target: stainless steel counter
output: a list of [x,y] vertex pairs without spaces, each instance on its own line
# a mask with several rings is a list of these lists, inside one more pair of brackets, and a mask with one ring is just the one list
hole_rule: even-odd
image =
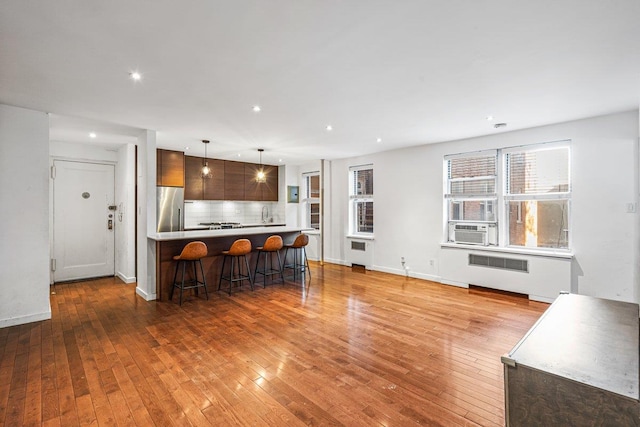
[[637,304],[562,293],[524,337],[502,360],[504,366],[506,414],[507,426],[570,425],[640,425],[639,383],[639,308]]

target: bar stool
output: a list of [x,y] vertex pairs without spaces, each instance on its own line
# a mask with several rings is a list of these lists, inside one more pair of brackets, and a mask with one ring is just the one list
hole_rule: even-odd
[[[203,267],[201,259],[207,255],[208,251],[206,244],[200,241],[195,241],[187,244],[183,249],[180,255],[173,256],[173,260],[179,261],[177,263],[170,295],[170,300],[172,300],[174,290],[176,287],[180,289],[180,305],[182,304],[183,296],[184,289],[195,289],[196,295],[198,295],[198,288],[203,286],[207,300],[208,300],[208,293],[206,285],[206,281]],[[185,281],[185,276],[186,266],[189,261],[192,262],[194,274],[193,279]],[[178,284],[176,281],[179,269],[182,262],[182,281]],[[199,263],[202,276],[202,281],[199,281],[196,266],[196,262]],[[190,286],[185,286],[186,283]]]
[[[306,247],[309,242],[309,236],[301,232],[296,238],[292,244],[285,245],[285,257],[284,255],[285,262],[284,269],[293,269],[293,280],[296,281],[297,272],[299,271],[306,275],[307,270],[309,273],[309,280],[311,277],[311,273],[306,252]],[[293,264],[286,264],[287,256],[290,248],[293,250]],[[298,254],[300,254],[300,263],[298,263]]]
[[[256,263],[254,273],[254,280],[257,281],[257,274],[263,274],[263,287],[266,287],[266,281],[267,277],[276,274],[280,275],[283,285],[285,282],[283,272],[283,268],[280,256],[279,251],[283,246],[282,238],[278,235],[272,235],[267,238],[263,246],[256,248],[258,252],[256,259]],[[273,269],[273,256],[274,252],[277,256],[278,264],[278,269]],[[259,271],[260,255],[264,253],[264,258],[263,269]]]
[[[249,264],[246,255],[251,252],[251,242],[247,239],[237,239],[232,245],[230,249],[221,253],[224,255],[220,276],[218,290],[221,290],[222,281],[225,280],[229,281],[229,288],[228,292],[230,297],[233,282],[241,282],[245,280],[249,280],[252,291],[254,287],[253,277],[251,277]],[[224,275],[224,268],[228,257],[231,257],[231,264],[228,277]],[[238,257],[243,257],[246,267],[247,275],[242,275],[241,268]],[[234,259],[237,267],[237,274],[234,278]]]

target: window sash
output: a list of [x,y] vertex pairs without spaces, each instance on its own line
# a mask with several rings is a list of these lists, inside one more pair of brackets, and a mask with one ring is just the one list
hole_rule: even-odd
[[497,150],[480,152],[449,156],[445,156],[447,172],[447,188],[445,198],[497,198]]
[[517,195],[527,197],[534,195],[570,195],[571,191],[570,168],[569,158],[570,154],[569,147],[564,144],[559,146],[549,145],[542,147],[531,147],[505,153],[505,196],[513,196]]
[[353,220],[354,232],[357,234],[372,234],[374,229],[374,210],[373,201],[358,200],[353,203],[353,212],[354,216]]
[[350,167],[350,197],[366,198],[370,198],[374,195],[373,182],[373,169],[372,165],[363,165],[361,166]]

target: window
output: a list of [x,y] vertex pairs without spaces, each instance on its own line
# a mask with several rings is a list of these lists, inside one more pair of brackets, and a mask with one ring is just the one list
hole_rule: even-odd
[[496,189],[496,174],[497,152],[493,151],[450,156],[445,157],[447,175],[446,182],[447,188],[445,196],[448,200],[448,222],[451,227],[456,221],[490,222],[496,222],[495,210],[494,206],[497,198]]
[[446,218],[449,241],[460,243],[538,248],[569,249],[569,212],[571,196],[570,169],[570,141],[563,141],[472,153],[445,156],[445,182]]
[[569,144],[554,144],[550,143],[504,150],[505,172],[505,191],[504,198],[507,205],[507,219],[508,246],[567,249],[569,245],[569,208],[571,196],[569,158]]
[[302,201],[304,205],[304,226],[318,230],[320,229],[320,177],[319,172],[313,172],[304,174],[303,175],[304,185],[303,190],[304,192]]
[[350,167],[350,230],[351,234],[373,234],[374,229],[373,194],[373,169],[372,165]]

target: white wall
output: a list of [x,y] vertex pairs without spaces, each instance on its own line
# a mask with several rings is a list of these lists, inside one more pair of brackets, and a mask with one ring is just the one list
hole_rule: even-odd
[[299,203],[290,203],[287,201],[288,197],[288,186],[299,186],[299,166],[287,166],[285,167],[280,167],[281,174],[279,178],[281,180],[284,171],[284,186],[280,185],[279,201],[284,207],[284,216],[286,220],[286,226],[297,227],[300,223],[299,208],[298,210]]
[[51,318],[49,295],[49,126],[47,113],[39,112],[0,104],[0,257],[2,264],[0,271],[0,327],[4,327]]
[[415,147],[331,162],[331,181],[329,199],[331,210],[326,219],[332,224],[324,230],[329,234],[325,248],[327,261],[345,264],[345,236],[348,231],[348,166],[369,163],[374,164],[375,230],[374,269],[404,275],[399,258],[404,255],[412,276],[447,282],[452,270],[443,256],[443,156],[449,154],[569,139],[572,143],[572,245],[575,256],[571,270],[571,279],[562,287],[577,293],[619,300],[638,302],[638,214],[627,212],[627,204],[638,201],[638,111],[623,113],[464,140]]
[[88,140],[86,144],[80,143],[75,143],[60,141],[51,141],[49,145],[50,156],[56,158],[82,160],[83,161],[91,161],[113,163],[115,164],[118,160],[118,154],[117,150],[107,148],[97,145],[90,145]]
[[115,252],[115,271],[117,276],[126,283],[132,283],[136,281],[135,272],[135,181],[135,146],[131,144],[125,144],[117,152],[117,162],[115,170],[115,190],[117,210],[115,214],[116,247]]
[[137,226],[136,237],[138,250],[137,263],[137,282],[136,293],[146,300],[156,300],[156,292],[155,267],[156,257],[155,242],[146,236],[156,233],[156,131],[145,130],[138,138],[137,173],[138,192],[137,197]]

